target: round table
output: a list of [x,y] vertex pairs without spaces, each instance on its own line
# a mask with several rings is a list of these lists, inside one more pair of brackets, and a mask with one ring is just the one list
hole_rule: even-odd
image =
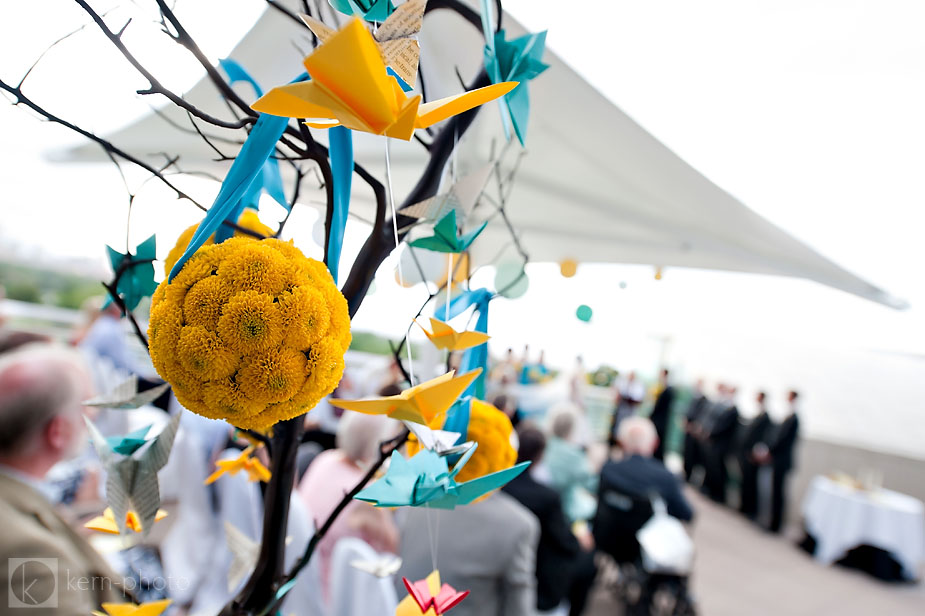
[[869,545],[886,551],[902,566],[904,575],[912,581],[918,577],[920,566],[925,558],[925,505],[913,497],[885,489],[861,490],[823,476],[815,476],[812,481],[803,503],[803,516],[807,531],[816,541],[814,556],[817,560],[826,564],[834,563],[852,549],[862,545]]

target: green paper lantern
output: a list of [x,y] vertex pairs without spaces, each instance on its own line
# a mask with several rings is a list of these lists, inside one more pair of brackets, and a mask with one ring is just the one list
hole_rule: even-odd
[[503,262],[497,266],[495,278],[495,288],[500,295],[508,299],[516,299],[523,296],[527,291],[529,287],[529,280],[522,263],[516,262]]

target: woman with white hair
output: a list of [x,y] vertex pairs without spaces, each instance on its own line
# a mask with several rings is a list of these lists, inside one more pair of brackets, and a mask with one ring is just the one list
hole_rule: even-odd
[[[379,416],[359,414],[347,411],[339,423],[336,435],[337,448],[322,452],[313,460],[299,486],[298,491],[307,508],[315,517],[316,526],[322,525],[346,494],[357,484],[379,455],[379,443],[388,436],[389,420]],[[326,596],[330,590],[329,579],[331,559],[336,543],[343,537],[358,537],[379,552],[398,553],[399,534],[389,511],[352,499],[319,544],[317,553],[320,558],[322,586]]]
[[580,410],[574,403],[565,401],[555,404],[550,408],[548,416],[550,433],[544,457],[544,465],[549,472],[550,484],[560,495],[566,515],[570,521],[587,520],[593,517],[596,505],[593,495],[596,491],[598,478],[592,469],[586,454],[576,442],[576,438],[581,417]]

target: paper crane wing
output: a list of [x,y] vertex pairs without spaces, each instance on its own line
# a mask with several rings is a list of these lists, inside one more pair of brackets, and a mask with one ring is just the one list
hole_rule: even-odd
[[365,561],[363,560],[355,560],[350,562],[350,566],[380,578],[388,577],[394,575],[400,568],[403,560],[399,557],[391,554],[386,554],[374,560]]
[[530,464],[530,462],[523,462],[510,468],[485,475],[469,481],[457,484],[458,505],[466,505],[474,501],[487,493],[500,488],[523,472]]
[[232,555],[232,561],[229,568],[228,577],[228,591],[233,592],[248,574],[252,572],[257,562],[260,545],[226,519],[224,525],[225,535],[228,548]]
[[128,379],[122,382],[108,392],[85,401],[81,404],[87,406],[104,407],[113,409],[126,410],[138,408],[152,402],[169,389],[170,385],[165,383],[138,393],[138,379],[135,374]]
[[472,331],[458,332],[446,323],[436,319],[430,318],[432,333],[421,327],[427,337],[438,349],[454,351],[467,349],[485,343],[491,336],[480,332]]
[[172,602],[169,598],[157,601],[149,602],[138,605],[130,603],[103,603],[102,607],[106,614],[94,611],[94,614],[99,614],[113,616],[160,616]]
[[384,22],[392,12],[396,10],[391,0],[329,0],[330,5],[335,9],[340,12],[347,15],[358,15],[369,21],[380,22]]
[[459,592],[447,584],[441,584],[438,570],[436,570],[423,580],[413,582],[403,577],[403,582],[410,596],[420,609],[421,613],[427,613],[432,607],[435,614],[442,615],[460,603],[469,594],[468,590]]
[[436,416],[446,411],[460,394],[479,375],[472,372],[454,378],[454,374],[451,372],[406,390],[399,395],[365,400],[330,399],[330,404],[335,407],[367,414],[384,414],[394,419],[427,424]]
[[467,442],[457,447],[456,444],[461,435],[458,433],[432,429],[427,426],[413,422],[404,421],[404,424],[415,436],[423,448],[432,450],[443,456],[454,455],[465,451],[474,446],[474,442]]

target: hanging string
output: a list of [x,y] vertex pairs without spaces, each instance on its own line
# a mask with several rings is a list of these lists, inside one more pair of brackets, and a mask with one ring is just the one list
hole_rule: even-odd
[[[437,548],[434,530],[433,530],[431,521],[432,511],[429,504],[425,504],[425,513],[428,535],[428,540],[431,553],[432,565],[432,571],[437,569],[437,559],[436,561]],[[439,526],[439,516],[437,519],[437,523]]]
[[[395,243],[396,253],[399,246],[399,238],[394,200],[390,162],[390,140],[387,136],[385,139],[385,156],[386,176],[387,194],[392,217],[393,235]],[[411,346],[408,337],[408,332],[405,333],[405,345],[408,357],[408,374],[411,381],[409,385],[414,386],[414,380],[415,380],[413,368]],[[404,287],[404,279],[400,255],[397,256],[397,269],[400,286]]]

